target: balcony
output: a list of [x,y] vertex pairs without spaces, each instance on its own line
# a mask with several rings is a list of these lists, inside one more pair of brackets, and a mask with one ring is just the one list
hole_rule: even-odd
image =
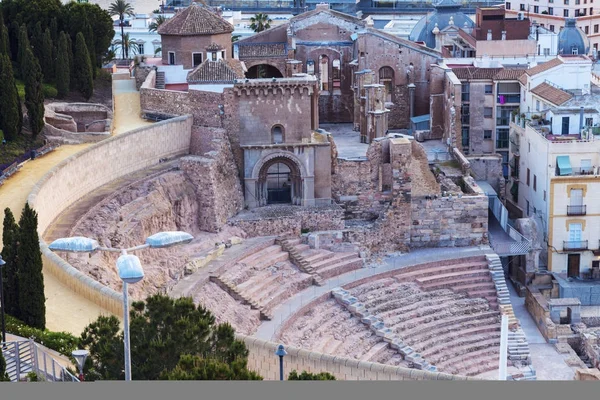
[[567,215],[570,216],[579,216],[586,215],[586,205],[580,205],[572,206],[568,205],[567,208]]
[[509,126],[510,122],[510,117],[503,117],[505,118],[500,117],[498,118],[496,118],[496,126]]
[[589,241],[586,240],[582,241],[563,241],[563,251],[579,251],[588,250],[588,242]]
[[505,104],[519,104],[520,102],[520,94],[510,93],[499,93],[497,97],[497,102],[502,105]]

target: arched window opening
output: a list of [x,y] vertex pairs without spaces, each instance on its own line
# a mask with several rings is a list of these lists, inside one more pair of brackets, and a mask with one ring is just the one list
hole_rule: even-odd
[[319,72],[320,76],[320,80],[321,90],[325,92],[329,92],[329,59],[326,55],[322,55],[320,58]]
[[281,125],[276,125],[274,126],[273,126],[271,131],[272,137],[272,143],[274,144],[278,144],[283,143],[284,140],[283,129]]
[[379,84],[385,85],[386,95],[386,102],[393,102],[394,74],[394,70],[390,67],[385,66],[385,67],[380,68],[379,73]]
[[315,73],[315,64],[313,60],[307,60],[307,65],[306,63],[307,69],[307,74],[312,75],[316,74]]
[[269,167],[267,173],[267,204],[284,204],[292,202],[291,191],[291,170],[286,164],[278,162]]
[[333,88],[335,89],[339,89],[341,85],[340,80],[341,82],[341,64],[339,59],[335,59],[332,63],[332,72]]

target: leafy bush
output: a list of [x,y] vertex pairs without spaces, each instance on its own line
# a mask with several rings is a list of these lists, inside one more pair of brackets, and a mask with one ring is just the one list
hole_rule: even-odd
[[[56,88],[54,84],[51,84],[43,83],[42,89],[44,97],[47,98],[56,98],[58,93]],[[17,89],[18,94],[22,102],[24,100],[25,96],[25,89],[23,81],[19,80],[14,80],[16,81]]]
[[43,84],[43,92],[44,98],[56,98],[58,93],[56,88],[53,86],[45,84],[44,86]]
[[48,348],[56,351],[66,356],[70,356],[72,351],[80,347],[78,338],[66,332],[54,332],[47,330],[42,330],[25,325],[23,322],[9,315],[6,315],[6,329],[9,333],[26,338],[34,337],[34,340],[38,343]]
[[336,380],[335,376],[327,372],[314,373],[310,373],[306,371],[302,371],[299,375],[295,369],[289,373],[288,380],[297,380],[295,381],[302,380]]

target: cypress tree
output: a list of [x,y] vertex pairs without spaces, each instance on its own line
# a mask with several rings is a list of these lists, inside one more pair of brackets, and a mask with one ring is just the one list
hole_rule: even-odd
[[49,28],[51,36],[53,43],[57,43],[59,38],[59,36],[57,20],[56,18],[52,18],[50,24]]
[[17,273],[18,269],[17,258],[17,252],[19,231],[19,227],[16,222],[12,212],[8,207],[4,210],[3,233],[3,248],[1,254],[6,264],[2,269],[3,277],[3,294],[6,305],[6,313],[20,319],[18,288],[18,278]]
[[9,382],[10,380],[7,373],[6,372],[6,362],[3,355],[1,351],[0,352],[0,382],[4,381],[5,382]]
[[25,82],[25,103],[27,110],[33,137],[36,137],[42,130],[44,126],[44,97],[42,87],[42,81],[43,75],[38,61],[30,49],[26,49],[23,63],[23,67]]
[[20,229],[19,236],[19,245],[17,250],[18,264],[19,300],[20,317],[23,322],[30,326],[41,329],[45,329],[45,307],[44,280],[42,272],[42,260],[37,229],[38,223],[38,217],[36,212],[26,203],[19,222]]
[[75,77],[75,87],[84,97],[87,101],[93,95],[93,76],[89,53],[85,41],[83,34],[79,32],[76,37],[74,61]]
[[31,45],[34,54],[37,59],[41,61],[43,58],[43,37],[44,33],[42,29],[41,22],[38,21],[35,25],[31,37]]
[[12,21],[9,28],[9,38],[11,53],[11,59],[14,61],[18,61],[17,56],[18,58],[19,40],[19,33],[20,29],[19,25],[16,21]]
[[12,66],[11,62],[7,54],[0,54],[0,93],[2,94],[0,97],[0,129],[3,131],[4,137],[7,141],[11,141],[17,138],[17,135],[21,132],[22,124],[21,106],[14,78]]
[[95,80],[96,77],[96,72],[97,62],[96,58],[95,49],[94,33],[92,28],[88,21],[87,16],[84,21],[83,30],[82,32],[84,36],[88,53],[89,53],[92,70],[92,75]]
[[11,56],[10,45],[8,28],[5,26],[3,21],[0,17],[0,55],[5,54],[9,56],[10,57]]
[[69,62],[71,50],[68,43],[67,36],[64,32],[61,32],[59,36],[56,69],[56,77],[58,97],[63,99],[68,94],[70,89],[71,71]]
[[54,81],[54,70],[53,47],[53,42],[51,38],[50,30],[47,28],[43,36],[43,40],[42,57],[39,61],[43,67],[44,81],[49,82]]
[[18,51],[17,60],[19,67],[20,77],[23,78],[25,77],[24,65],[26,49],[30,49],[30,45],[26,25],[22,24],[19,30]]
[[70,89],[73,90],[75,89],[75,78],[74,61],[74,57],[73,53],[74,53],[73,45],[71,37],[69,34],[66,34],[69,60],[70,82]]

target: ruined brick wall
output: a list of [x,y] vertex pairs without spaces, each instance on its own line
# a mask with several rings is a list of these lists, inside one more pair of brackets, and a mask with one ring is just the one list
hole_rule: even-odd
[[181,168],[189,180],[195,184],[199,211],[199,218],[198,225],[201,230],[212,232],[219,232],[229,219],[243,209],[244,203],[242,188],[238,175],[238,171],[227,139],[223,130],[195,127],[194,135],[204,136],[202,141],[209,141],[211,145],[194,146],[195,151],[210,150],[202,156],[192,156],[183,158],[181,162]]
[[145,88],[140,88],[140,96],[141,108],[143,112],[154,112],[163,113],[171,115],[181,115],[192,114],[195,125],[214,127],[222,127],[222,119],[220,112],[219,105],[223,105],[223,94],[196,90],[190,90],[186,92]]
[[498,195],[503,197],[505,186],[505,182],[503,177],[502,158],[500,155],[491,155],[483,157],[468,157],[470,168],[476,180],[482,180],[488,182],[494,189]]
[[[136,89],[139,90],[152,70],[153,70],[153,66],[141,66],[139,65],[134,68],[134,76],[136,85]],[[149,87],[154,87],[154,84]]]
[[412,198],[412,206],[411,247],[415,248],[424,247],[450,247],[477,246],[487,243],[488,219],[488,200],[486,196],[464,196],[460,197],[440,197],[436,199]]
[[[392,98],[394,105],[390,107],[389,122],[390,129],[409,128],[410,118],[410,104],[409,93],[407,85],[411,83],[415,84],[415,105],[414,116],[429,114],[430,100],[431,68],[437,62],[440,55],[433,51],[422,50],[400,44],[391,38],[371,32],[360,34],[356,42],[359,57],[359,70],[370,69],[375,72],[377,83],[379,78],[379,72],[382,67],[391,67],[394,71],[394,92]],[[436,81],[440,79],[439,75],[434,77]]]
[[431,65],[431,80],[430,89],[431,93],[430,102],[430,108],[431,122],[429,139],[442,139],[444,135],[444,121],[446,110],[445,104],[447,95],[446,93],[445,78],[445,69],[438,65]]
[[527,286],[526,291],[525,306],[535,322],[540,332],[546,340],[552,343],[556,343],[557,339],[557,333],[556,326],[550,318],[548,303],[545,297],[535,288]]

